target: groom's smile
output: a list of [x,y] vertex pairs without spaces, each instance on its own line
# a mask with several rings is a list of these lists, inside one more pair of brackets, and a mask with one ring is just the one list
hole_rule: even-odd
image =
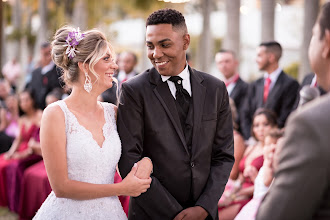
[[178,75],[184,68],[186,64],[185,50],[187,49],[190,41],[189,35],[182,32],[178,30],[174,30],[171,24],[158,24],[156,25],[151,25],[147,26],[146,37],[146,43],[147,47],[148,57],[153,65],[161,75],[169,76]]

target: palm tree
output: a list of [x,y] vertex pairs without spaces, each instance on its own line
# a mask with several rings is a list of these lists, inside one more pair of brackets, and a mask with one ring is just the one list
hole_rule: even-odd
[[304,76],[311,72],[311,68],[309,63],[308,54],[308,49],[309,45],[312,35],[312,28],[316,21],[319,8],[319,0],[305,0],[304,3],[304,23],[303,36],[303,40],[300,50],[301,48],[301,55],[299,73],[298,77],[300,81],[304,78]]
[[240,44],[240,0],[226,0],[226,4],[227,24],[227,29],[226,36],[224,42],[224,48],[229,49],[233,51],[239,56]]
[[38,9],[40,21],[40,25],[37,36],[34,53],[36,55],[33,57],[38,58],[35,60],[38,60],[40,56],[40,47],[42,43],[47,41],[48,39],[47,19],[48,11],[47,4],[47,0],[39,0],[39,9]]
[[275,14],[275,10],[276,0],[260,0],[261,2],[261,21],[262,25],[261,30],[261,41],[269,41],[274,40],[274,26]]
[[21,46],[20,39],[21,41],[22,19],[21,0],[15,0],[15,1],[12,8],[12,19],[15,35],[16,35],[14,40],[13,41],[13,45],[14,57],[18,58],[16,59],[19,60],[20,60],[19,55],[20,57],[20,48]]
[[81,30],[85,30],[87,27],[87,10],[86,1],[84,0],[77,0],[74,5],[73,14],[72,22],[75,27],[80,27]]
[[211,2],[213,0],[202,0],[201,3],[202,8],[203,26],[202,32],[199,45],[199,68],[203,71],[208,72],[209,65],[212,60],[212,54],[213,56],[212,49],[212,39],[210,27]]

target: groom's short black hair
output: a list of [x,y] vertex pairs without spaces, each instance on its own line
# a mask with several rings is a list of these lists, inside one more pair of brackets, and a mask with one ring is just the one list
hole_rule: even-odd
[[176,29],[184,30],[186,34],[187,32],[187,27],[185,21],[185,19],[181,12],[178,11],[174,9],[165,8],[167,9],[161,9],[154,12],[148,17],[146,22],[146,26],[152,25],[165,24],[171,24],[173,28],[178,28]]

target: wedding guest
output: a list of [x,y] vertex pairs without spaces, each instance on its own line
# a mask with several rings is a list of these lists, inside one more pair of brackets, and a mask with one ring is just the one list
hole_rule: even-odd
[[18,123],[19,113],[18,100],[16,95],[15,94],[11,94],[9,95],[8,95],[5,101],[6,105],[6,107],[2,108],[0,108],[0,144],[1,142],[0,149],[0,153],[3,153],[9,150],[14,140],[17,136],[19,131]]
[[46,105],[45,103],[45,99],[48,93],[50,93],[53,89],[57,88],[61,88],[64,86],[62,81],[60,79],[61,71],[54,63],[51,58],[51,45],[48,43],[43,43],[40,48],[41,62],[40,61],[41,66],[36,68],[32,73],[32,78],[29,84],[26,85],[26,87],[31,89],[36,95],[36,102],[39,109],[44,109]]
[[8,181],[12,179],[8,179],[7,170],[9,165],[18,164],[18,160],[25,158],[31,155],[32,151],[28,146],[29,141],[32,137],[36,137],[39,133],[40,123],[42,112],[41,110],[38,110],[35,104],[35,100],[32,92],[28,89],[20,93],[19,98],[19,104],[21,111],[22,109],[23,115],[19,119],[19,134],[15,139],[11,147],[7,152],[0,155],[0,206],[8,206],[8,195],[11,191],[16,189],[16,186],[8,185]]
[[276,127],[276,117],[275,113],[267,109],[261,108],[255,112],[253,118],[253,122],[251,130],[251,134],[257,141],[256,145],[248,146],[239,164],[239,171],[240,169],[239,177],[240,185],[233,190],[228,193],[225,191],[226,199],[218,204],[219,208],[219,219],[234,219],[240,210],[252,199],[254,188],[254,181],[257,176],[259,169],[262,167],[264,159],[263,156],[263,149],[265,145],[265,136],[272,128]]
[[325,2],[321,10],[313,29],[313,33],[309,48],[309,59],[312,69],[317,76],[317,81],[320,87],[328,93],[319,98],[304,105],[300,110],[295,112],[289,119],[285,129],[284,146],[279,155],[279,164],[276,170],[274,181],[269,191],[266,195],[259,208],[256,218],[258,220],[290,220],[294,219],[305,220],[315,220],[330,219],[330,175],[329,157],[330,153],[330,138],[329,134],[330,124],[330,116],[328,118],[330,107],[330,18],[330,2]]
[[226,185],[225,190],[219,201],[220,204],[229,196],[230,192],[234,190],[237,186],[239,173],[239,165],[240,161],[242,158],[246,147],[244,142],[244,138],[242,136],[238,131],[238,125],[236,124],[237,118],[237,112],[235,104],[235,102],[230,97],[229,102],[230,100],[230,106],[232,114],[233,123],[234,131],[233,129],[234,139],[234,152],[235,162],[232,169],[230,174],[229,179]]
[[[33,165],[26,169],[23,175],[19,200],[18,215],[19,213],[20,220],[29,220],[33,218],[33,217],[40,207],[51,191],[51,187],[49,183],[47,173],[44,165],[44,161],[43,160]],[[35,139],[31,139],[29,142],[29,148],[31,148],[34,154],[42,156],[39,138]],[[50,93],[46,96],[46,104],[47,106],[61,99],[61,94],[55,90]]]
[[283,71],[279,64],[279,61],[282,55],[282,47],[277,41],[270,41],[268,42],[262,42],[258,47],[256,60],[259,70],[266,71],[264,75],[249,85],[247,94],[243,104],[241,122],[243,135],[247,141],[250,136],[250,130],[252,122],[252,117],[257,108],[263,107],[271,110],[275,112],[277,116],[277,124],[279,128],[284,127],[287,118],[291,112],[295,103],[298,92],[299,86],[298,82]]
[[265,144],[263,152],[264,160],[263,166],[260,169],[256,178],[254,182],[254,188],[253,197],[242,209],[235,218],[235,220],[254,220],[259,206],[264,196],[267,192],[273,180],[274,176],[274,169],[276,166],[274,163],[274,154],[278,154],[278,153],[282,147],[283,142],[282,141],[283,131],[275,128],[268,132],[265,138]]
[[5,100],[10,93],[11,93],[11,89],[9,83],[4,79],[0,79],[0,108],[4,108],[6,106],[5,104]]
[[2,71],[4,77],[10,84],[13,90],[16,91],[17,83],[18,80],[22,73],[21,67],[19,62],[18,62],[16,57],[14,57],[6,63],[3,68]]
[[215,58],[215,62],[218,69],[223,76],[224,80],[229,96],[234,100],[236,107],[238,113],[236,119],[236,123],[238,126],[237,130],[241,133],[240,118],[242,114],[243,108],[243,103],[248,90],[248,85],[240,76],[239,71],[238,73],[239,62],[234,52],[230,50],[222,49],[216,53]]

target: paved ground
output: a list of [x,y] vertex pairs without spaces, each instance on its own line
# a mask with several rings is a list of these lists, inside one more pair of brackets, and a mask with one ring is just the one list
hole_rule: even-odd
[[17,214],[11,212],[6,208],[0,207],[0,220],[17,220],[19,219]]

